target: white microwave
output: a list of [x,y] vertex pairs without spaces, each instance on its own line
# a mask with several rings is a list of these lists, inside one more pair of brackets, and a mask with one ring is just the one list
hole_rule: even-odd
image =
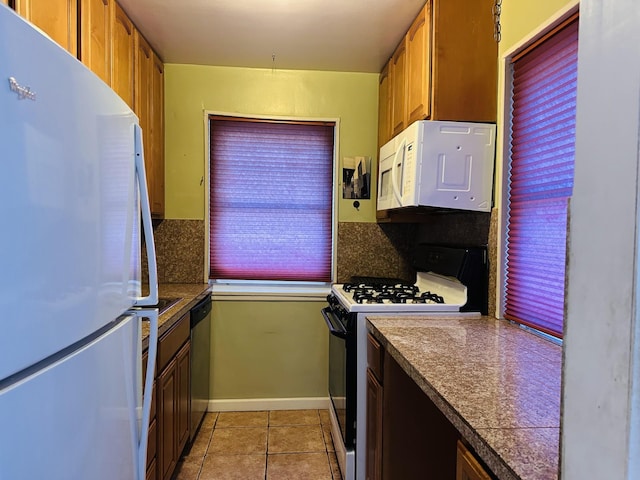
[[488,212],[491,208],[495,153],[496,124],[444,121],[432,121],[424,120],[415,122],[387,143],[381,147],[379,160],[377,210],[385,210],[406,207],[424,206]]

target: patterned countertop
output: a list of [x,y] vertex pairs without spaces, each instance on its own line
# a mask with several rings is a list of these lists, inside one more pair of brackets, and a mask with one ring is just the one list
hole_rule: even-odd
[[[210,294],[210,285],[204,284],[159,284],[159,298],[166,298],[177,299],[177,301],[173,304],[160,315],[158,321],[158,337],[162,336],[165,332],[169,330],[176,322],[202,299]],[[148,349],[149,324],[145,321],[142,325],[142,342],[143,350]]]
[[397,317],[369,316],[368,328],[405,371],[445,415],[498,478],[505,480],[552,480],[558,479],[562,348],[512,325],[508,322],[489,317]]

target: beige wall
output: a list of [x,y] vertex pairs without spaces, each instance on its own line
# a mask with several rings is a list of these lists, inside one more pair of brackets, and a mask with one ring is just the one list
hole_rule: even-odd
[[[169,64],[165,68],[166,169],[165,173],[166,195],[166,217],[173,219],[203,219],[205,214],[205,182],[201,182],[206,166],[204,112],[213,111],[245,115],[257,115],[316,118],[338,118],[340,122],[338,158],[341,166],[343,156],[371,156],[373,165],[377,157],[377,96],[378,74],[257,69]],[[352,201],[339,200],[339,221],[375,222],[375,200],[362,201],[359,211],[352,207]],[[338,193],[341,186],[336,182]]]

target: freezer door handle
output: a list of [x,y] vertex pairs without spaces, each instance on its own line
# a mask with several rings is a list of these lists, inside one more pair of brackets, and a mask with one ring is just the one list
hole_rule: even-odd
[[148,444],[148,431],[150,420],[151,404],[153,389],[153,383],[155,375],[155,369],[157,353],[158,329],[158,316],[159,314],[157,309],[142,309],[136,312],[139,319],[143,318],[148,318],[150,323],[148,355],[145,383],[143,393],[142,418],[139,430],[140,434],[138,453],[138,480],[146,480],[146,464]]
[[149,295],[145,297],[138,297],[136,301],[136,306],[150,306],[158,304],[158,293],[157,270],[155,247],[152,225],[148,191],[144,161],[144,157],[142,131],[139,125],[134,124],[135,150],[135,161],[136,177],[139,185],[142,221],[148,262]]

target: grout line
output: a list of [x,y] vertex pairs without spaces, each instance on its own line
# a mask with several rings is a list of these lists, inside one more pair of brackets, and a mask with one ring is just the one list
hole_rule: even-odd
[[[332,480],[342,480],[343,477],[334,475],[330,457],[332,452],[328,451],[329,445],[325,436],[323,426],[322,419],[319,409],[315,409],[319,422],[316,426],[319,426],[324,446],[324,450],[325,456]],[[211,428],[203,457],[201,459],[198,471],[193,480],[198,480],[202,474],[205,460],[209,455],[214,432],[216,428],[225,428],[217,426],[220,419],[220,412],[218,412]],[[269,437],[270,429],[279,426],[277,425],[271,425],[271,411],[268,411],[267,424],[267,433],[265,453],[265,469],[264,480],[268,478],[269,444]],[[297,424],[293,425],[279,425],[285,427],[298,426],[315,426],[316,424]],[[314,453],[316,452],[291,452],[288,454],[299,454]],[[196,438],[204,432],[200,431]],[[276,452],[270,455],[277,455]]]

